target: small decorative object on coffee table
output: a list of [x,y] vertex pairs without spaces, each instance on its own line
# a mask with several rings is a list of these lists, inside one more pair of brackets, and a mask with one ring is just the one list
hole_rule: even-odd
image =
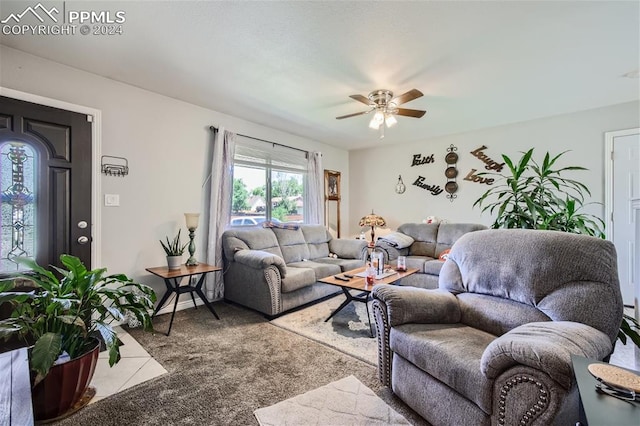
[[[166,286],[166,291],[156,308],[152,316],[153,318],[167,301],[171,295],[175,293],[175,302],[168,330],[166,335],[169,336],[172,326],[180,294],[190,293],[196,310],[197,307],[193,293],[197,294],[216,319],[220,319],[202,291],[205,278],[208,273],[222,270],[222,268],[202,263],[197,265],[188,267],[183,265],[178,269],[173,270],[166,267],[162,267],[146,268],[147,271],[159,277],[163,278]],[[201,275],[195,286],[191,285],[191,277],[199,274]],[[187,276],[189,283],[186,285],[180,285],[180,281]]]

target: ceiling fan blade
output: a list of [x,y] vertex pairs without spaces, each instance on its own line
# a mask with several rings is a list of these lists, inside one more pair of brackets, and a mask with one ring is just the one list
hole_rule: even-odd
[[400,105],[415,99],[423,96],[423,93],[416,89],[413,89],[391,100],[391,102],[397,104],[395,105]]
[[366,111],[350,114],[337,117],[335,118],[337,119],[341,119],[348,118],[361,115],[367,114],[373,110],[369,110],[367,111]]
[[423,117],[425,115],[426,111],[422,110],[409,109],[403,108],[398,108],[396,114],[398,115],[419,118]]
[[350,95],[349,97],[355,100],[363,103],[370,106],[374,106],[376,104],[374,103],[366,97],[362,95],[356,94],[358,95]]

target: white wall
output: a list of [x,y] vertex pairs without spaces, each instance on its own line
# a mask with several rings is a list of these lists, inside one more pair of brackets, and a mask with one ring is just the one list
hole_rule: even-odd
[[[360,230],[358,220],[372,209],[387,220],[389,231],[406,222],[418,222],[431,215],[454,222],[472,222],[490,225],[494,219],[487,214],[482,215],[479,208],[472,208],[473,204],[490,186],[462,180],[470,170],[486,171],[482,162],[469,153],[482,145],[489,147],[483,152],[493,159],[501,163],[501,153],[519,159],[522,152],[535,147],[534,158],[541,159],[546,151],[557,154],[565,150],[571,151],[563,156],[559,165],[577,165],[585,167],[590,171],[576,171],[569,175],[585,183],[592,193],[592,202],[604,203],[604,132],[637,127],[640,123],[640,103],[632,102],[602,108],[497,127],[466,133],[436,138],[409,145],[351,151],[349,160],[350,182],[350,215],[347,225],[349,234],[357,234]],[[436,196],[412,184],[419,175],[426,177],[426,183],[439,185],[443,189],[447,180],[443,173],[447,166],[444,160],[448,147],[452,144],[458,147],[458,198],[452,202],[445,198],[446,191]],[[435,163],[411,167],[413,154],[434,155]],[[395,193],[395,186],[400,173],[407,188],[406,192],[400,195]],[[603,216],[603,205],[592,205],[587,212]],[[429,120],[428,115],[422,120]]]
[[[146,267],[166,265],[164,253],[158,241],[166,235],[173,236],[180,227],[186,233],[183,213],[203,211],[204,192],[201,188],[205,175],[207,149],[211,142],[210,125],[223,126],[232,131],[302,149],[323,152],[323,167],[342,172],[344,198],[349,198],[348,152],[323,144],[170,98],[5,47],[0,45],[0,86],[36,95],[102,110],[102,154],[125,157],[129,160],[130,174],[123,178],[101,176],[102,193],[120,194],[120,207],[101,207],[102,257],[100,264],[113,273],[124,273],[159,290],[164,290],[164,284],[144,271]],[[196,242],[197,248],[196,257],[202,259],[205,235],[197,232]],[[342,210],[343,223],[347,221],[349,210],[345,204]]]

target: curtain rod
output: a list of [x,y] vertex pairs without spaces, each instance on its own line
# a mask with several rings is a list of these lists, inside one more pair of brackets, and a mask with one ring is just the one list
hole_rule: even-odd
[[[305,150],[297,148],[292,147],[278,143],[258,138],[242,134],[236,134],[239,136],[267,143],[299,151],[308,154],[309,152]],[[214,126],[210,126],[210,130],[214,131],[218,131],[218,128]]]

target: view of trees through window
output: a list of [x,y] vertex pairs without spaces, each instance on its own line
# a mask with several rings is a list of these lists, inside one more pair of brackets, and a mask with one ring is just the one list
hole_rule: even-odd
[[231,226],[247,226],[256,225],[268,220],[275,222],[303,222],[304,218],[304,173],[280,170],[267,166],[262,167],[241,165],[236,163],[234,169]]

